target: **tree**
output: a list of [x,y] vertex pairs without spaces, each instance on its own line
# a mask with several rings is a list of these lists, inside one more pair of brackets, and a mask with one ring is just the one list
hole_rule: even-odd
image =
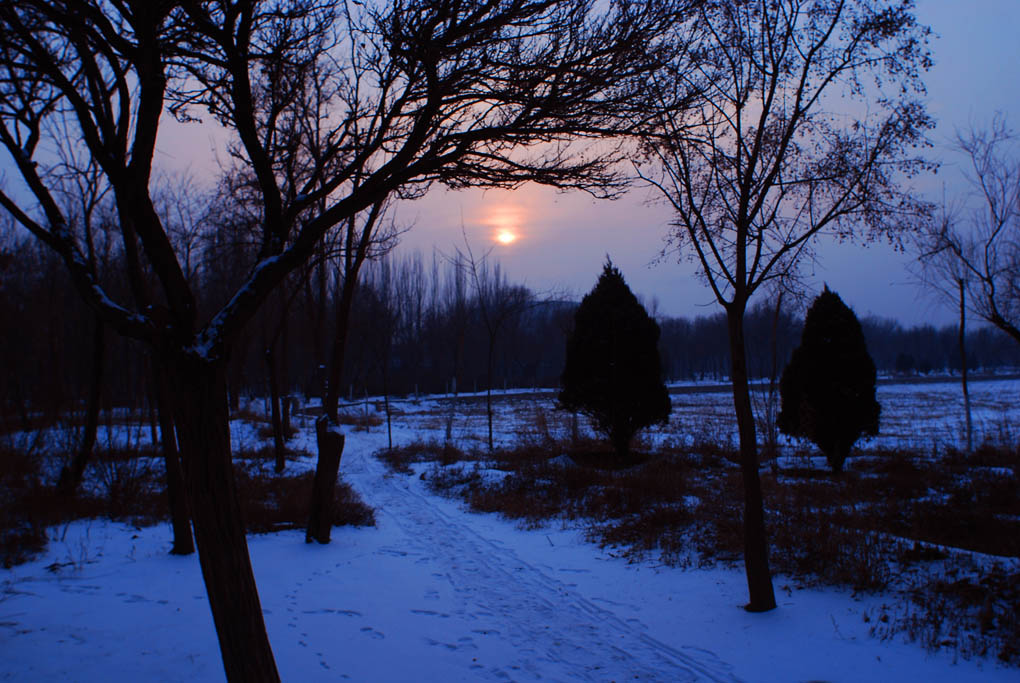
[[[62,258],[76,290],[109,328],[145,343],[166,379],[202,571],[228,680],[278,680],[253,576],[231,464],[226,372],[232,349],[245,343],[244,327],[288,275],[308,263],[329,231],[392,196],[419,197],[430,185],[512,187],[528,181],[611,196],[622,187],[621,148],[609,143],[592,150],[578,141],[622,134],[637,111],[635,94],[662,63],[669,44],[662,39],[687,2],[615,2],[597,5],[557,0],[415,0],[342,4],[325,0],[167,0],[28,0],[0,5],[0,140],[24,186],[21,194],[4,187],[0,203],[22,227]],[[167,111],[187,122],[206,112],[230,132],[229,159],[248,181],[235,188],[255,197],[255,243],[243,280],[222,303],[203,303],[149,189],[160,121]],[[133,300],[118,300],[88,265],[83,247],[53,195],[51,149],[77,145],[98,164],[112,194]],[[321,434],[340,435],[335,415],[327,415]]]
[[[918,277],[928,291],[940,298],[955,305],[958,311],[959,323],[957,334],[957,344],[959,348],[959,364],[961,372],[961,388],[964,399],[966,446],[968,453],[973,449],[973,423],[968,378],[968,365],[966,341],[967,295],[971,271],[952,249],[947,247],[947,237],[956,231],[955,225],[958,221],[958,210],[944,200],[937,221],[932,223],[928,230],[922,231],[918,244]],[[897,372],[913,370],[914,361],[912,356],[901,353],[896,362]]]
[[[106,346],[105,326],[99,316],[93,316],[91,372],[82,439],[79,447],[68,464],[61,468],[56,488],[59,495],[73,496],[80,485],[87,465],[92,456],[97,434],[101,398],[103,387]],[[94,236],[94,226],[95,216],[102,207],[102,201],[108,189],[101,181],[101,175],[94,163],[87,168],[79,168],[74,158],[64,160],[64,181],[68,186],[60,193],[64,195],[63,210],[74,223],[79,224],[82,230],[88,266],[95,277],[99,267]]]
[[474,293],[474,303],[486,335],[486,408],[488,431],[488,448],[490,452],[494,450],[493,427],[492,388],[496,346],[504,328],[514,317],[518,316],[534,303],[531,292],[523,286],[510,286],[498,262],[490,268],[488,257],[492,250],[484,252],[480,258],[476,258],[467,238],[467,233],[463,232],[466,254],[458,248],[456,257],[452,262],[455,268],[466,268]]
[[380,231],[377,227],[386,210],[386,198],[374,203],[370,209],[348,217],[334,234],[343,242],[338,248],[339,256],[335,276],[339,290],[336,300],[334,335],[323,396],[324,418],[316,423],[318,455],[315,479],[306,534],[306,542],[328,543],[333,522],[332,508],[336,478],[338,474],[344,439],[337,428],[339,399],[342,392],[341,379],[344,370],[352,309],[361,269],[367,260],[383,255],[394,247],[399,233],[393,225]]
[[730,373],[739,432],[744,499],[745,563],[752,611],[771,610],[776,604],[770,575],[755,428],[749,391],[743,317],[754,292],[773,279],[795,279],[797,264],[811,252],[814,237],[823,231],[842,238],[896,236],[910,229],[924,207],[911,197],[903,179],[931,167],[914,149],[926,145],[925,133],[933,124],[923,108],[921,74],[931,63],[925,40],[930,31],[916,22],[911,1],[847,0],[708,0],[696,12],[694,36],[670,80],[654,82],[655,92],[670,94],[691,91],[701,94],[700,106],[675,109],[663,104],[645,132],[646,161],[637,169],[674,210],[673,246],[699,265],[701,274],[727,315]]
[[875,400],[876,369],[867,349],[861,326],[852,310],[844,304],[840,297],[826,287],[814,301],[806,314],[801,342],[784,371],[780,383],[781,407],[777,425],[784,434],[810,439],[821,449],[835,473],[841,473],[849,451],[862,435],[876,436],[879,426],[880,404]]
[[961,218],[962,210],[944,212],[941,220],[932,222],[920,245],[922,262],[949,275],[954,290],[970,289],[969,304],[978,315],[1020,343],[1020,149],[1017,145],[1017,136],[1002,117],[997,117],[988,130],[974,129],[958,136],[957,145],[972,164],[968,179],[972,187],[971,195],[960,200],[973,208],[968,221]]
[[[968,196],[959,197],[954,201],[943,200],[940,214],[920,234],[917,244],[920,281],[943,300],[954,302],[959,314],[958,340],[962,390],[964,398],[967,450],[973,449],[973,429],[968,381],[968,366],[966,346],[966,315],[969,308],[1020,344],[1020,158],[1016,136],[1002,117],[996,117],[987,130],[973,129],[957,136],[957,147],[970,161],[971,170],[967,177],[972,189]],[[973,207],[969,213],[963,206]]]
[[608,259],[595,286],[582,300],[575,314],[573,330],[567,340],[565,365],[561,379],[560,404],[566,410],[581,412],[591,418],[595,428],[609,439],[620,459],[627,457],[631,440],[637,431],[652,424],[667,422],[671,409],[669,395],[662,378],[658,348],[659,326],[648,314],[627,285],[619,270]]

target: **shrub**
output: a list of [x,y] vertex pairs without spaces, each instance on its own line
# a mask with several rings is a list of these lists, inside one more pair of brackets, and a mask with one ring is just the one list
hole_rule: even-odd
[[38,461],[26,453],[0,446],[0,566],[7,568],[27,560],[46,546],[46,527],[50,519],[50,511],[47,504],[52,497],[41,481]]
[[591,419],[596,430],[608,438],[619,456],[626,457],[631,439],[637,431],[652,424],[667,421],[672,407],[662,376],[658,348],[659,328],[630,290],[619,271],[608,259],[595,286],[583,299],[576,311],[573,330],[567,342],[565,367],[561,378],[560,407],[583,413]]
[[[266,533],[287,529],[305,529],[308,517],[308,505],[312,492],[314,473],[310,472],[287,476],[278,475],[256,465],[235,463],[234,472],[246,530],[250,533]],[[334,492],[333,513],[333,526],[375,526],[374,512],[346,482],[338,481]]]
[[838,295],[826,288],[814,301],[806,315],[800,346],[796,349],[781,378],[781,408],[777,424],[784,434],[806,438],[814,442],[825,455],[834,472],[839,473],[852,446],[863,435],[874,435],[878,433],[880,406],[875,398],[876,368],[867,350],[861,327],[853,311],[844,304]]

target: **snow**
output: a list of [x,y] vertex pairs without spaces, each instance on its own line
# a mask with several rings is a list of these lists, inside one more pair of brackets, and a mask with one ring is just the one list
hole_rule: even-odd
[[[865,614],[876,612],[890,597],[823,588],[802,589],[784,576],[775,577],[779,609],[761,615],[742,610],[748,592],[741,568],[668,568],[653,560],[629,562],[584,541],[584,528],[557,525],[529,532],[494,515],[468,513],[460,503],[432,495],[418,476],[392,474],[371,454],[386,444],[386,424],[367,432],[347,430],[342,475],[376,511],[377,528],[335,528],[329,546],[306,545],[301,531],[248,537],[269,635],[284,681],[528,680],[795,681],[1017,681],[1017,671],[988,660],[956,661],[950,652],[928,653],[916,644],[870,637]],[[0,571],[0,680],[107,681],[115,674],[118,680],[223,680],[223,672],[197,557],[170,557],[170,530],[164,526],[142,529],[101,521],[82,521],[51,530],[52,539],[45,553],[30,563]],[[395,444],[441,434],[445,420],[443,400],[402,403],[405,413],[394,427]],[[484,433],[484,416],[457,415],[455,433],[466,445]],[[519,410],[502,422],[501,439],[523,438],[527,415]],[[258,437],[236,420],[231,427],[235,443]],[[314,444],[314,426],[308,418],[295,445]],[[1005,383],[999,388],[1011,396],[1020,383]],[[287,467],[313,467],[308,457]]]

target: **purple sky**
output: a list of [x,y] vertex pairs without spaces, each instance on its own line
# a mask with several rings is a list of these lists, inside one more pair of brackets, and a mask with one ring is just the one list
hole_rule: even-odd
[[[397,220],[415,225],[403,240],[402,248],[431,252],[433,245],[447,253],[462,243],[462,223],[476,251],[493,247],[492,256],[500,260],[511,279],[522,281],[537,289],[569,290],[579,296],[592,287],[608,252],[633,288],[648,303],[655,297],[663,314],[691,316],[720,311],[709,290],[698,281],[692,264],[658,259],[671,214],[648,190],[637,189],[617,201],[596,201],[582,193],[558,193],[550,189],[531,186],[515,191],[436,191],[421,200],[400,205]],[[961,163],[948,149],[957,128],[986,125],[997,111],[1009,115],[1020,111],[1020,43],[1014,34],[1020,23],[1020,0],[918,0],[917,16],[934,30],[931,46],[936,64],[926,77],[929,110],[938,121],[930,154],[945,163],[938,176],[921,179],[919,189],[935,198],[962,186]],[[906,324],[954,322],[954,311],[920,292],[906,267],[912,258],[881,244],[865,248],[847,244],[820,244],[817,262],[803,269],[817,291],[827,281],[860,315],[873,314],[896,318]],[[498,244],[493,238],[499,228],[513,226],[521,238],[509,245]]]
[[[648,302],[656,300],[661,314],[691,316],[719,311],[710,293],[697,278],[692,264],[659,258],[670,215],[650,191],[638,188],[617,201],[596,201],[582,193],[559,193],[547,188],[527,186],[516,191],[448,191],[438,188],[421,200],[398,204],[396,220],[414,226],[403,238],[401,250],[419,249],[429,255],[434,247],[448,253],[462,243],[461,226],[465,228],[476,254],[491,247],[511,279],[542,291],[566,291],[578,297],[592,287],[608,252],[635,291]],[[926,178],[918,189],[934,198],[963,188],[960,161],[947,148],[958,128],[987,125],[997,111],[1009,116],[1020,113],[1020,45],[1015,33],[1020,23],[1020,0],[918,0],[918,15],[935,33],[931,46],[936,63],[926,78],[929,109],[939,123],[931,138],[936,147],[929,153],[945,162],[939,176]],[[817,262],[803,269],[816,291],[826,282],[861,315],[874,314],[896,318],[906,324],[953,322],[954,312],[913,285],[906,266],[912,258],[881,245],[864,248],[849,245],[820,244]],[[200,169],[213,167],[211,149],[220,147],[223,135],[209,127],[176,124],[167,116],[158,143],[159,165],[200,175]],[[493,240],[500,228],[511,228],[520,238],[505,246]],[[1020,128],[1015,115],[1010,122]]]

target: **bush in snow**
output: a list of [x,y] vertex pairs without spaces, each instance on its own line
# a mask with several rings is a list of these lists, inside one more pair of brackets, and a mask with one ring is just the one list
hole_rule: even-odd
[[876,368],[867,350],[861,327],[853,311],[843,303],[839,296],[826,287],[807,311],[800,345],[795,351],[781,378],[781,408],[777,424],[784,434],[806,438],[814,442],[825,455],[834,472],[839,473],[852,446],[863,435],[874,435],[878,433],[880,406],[875,398]]
[[657,422],[665,422],[670,414],[671,404],[661,373],[659,352],[657,346],[660,333],[658,324],[650,317],[631,291],[617,268],[608,260],[595,286],[583,299],[575,313],[574,328],[567,342],[565,367],[561,377],[562,389],[558,396],[561,408],[582,413],[590,417],[596,430],[608,437],[619,457],[628,455],[630,440],[638,430]]

